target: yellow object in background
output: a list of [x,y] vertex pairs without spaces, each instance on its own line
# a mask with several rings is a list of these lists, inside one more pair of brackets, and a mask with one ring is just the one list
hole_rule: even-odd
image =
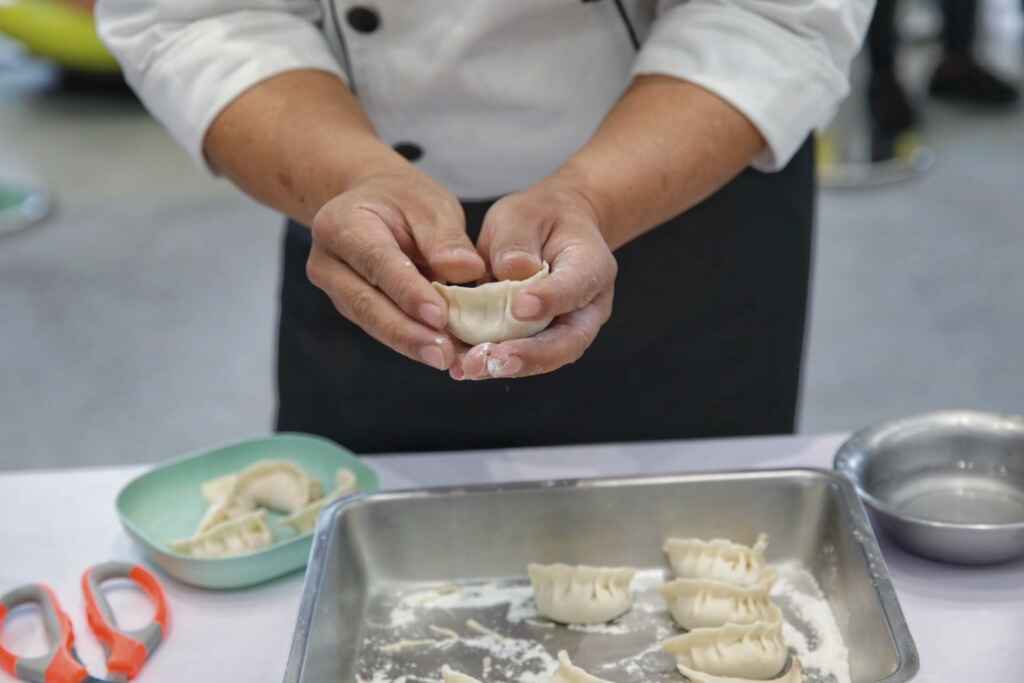
[[817,131],[815,135],[816,139],[816,164],[819,169],[828,168],[834,166],[838,158],[835,141],[832,132],[826,129]]
[[97,36],[92,15],[86,10],[61,0],[0,0],[0,34],[5,34],[23,44],[29,52],[49,60],[64,68],[91,73],[117,73],[119,66]]

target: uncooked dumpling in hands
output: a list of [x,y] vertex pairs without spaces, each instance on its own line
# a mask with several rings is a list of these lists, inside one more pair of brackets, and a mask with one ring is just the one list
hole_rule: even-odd
[[552,316],[542,320],[520,321],[511,314],[511,303],[516,295],[530,285],[549,275],[549,265],[545,262],[541,270],[527,280],[494,282],[472,287],[446,285],[436,282],[432,284],[448,304],[448,328],[454,335],[467,344],[475,345],[487,342],[498,342],[531,336],[545,329],[552,321]]

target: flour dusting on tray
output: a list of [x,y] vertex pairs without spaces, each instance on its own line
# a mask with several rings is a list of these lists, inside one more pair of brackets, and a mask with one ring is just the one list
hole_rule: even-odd
[[[632,584],[636,603],[630,612],[609,624],[568,627],[551,623],[537,613],[529,582],[523,577],[452,584],[399,584],[369,597],[363,644],[357,664],[358,678],[366,683],[438,683],[444,664],[487,683],[546,683],[558,666],[556,655],[561,648],[570,652],[574,662],[602,678],[617,683],[681,683],[673,658],[662,651],[659,643],[679,632],[655,588],[667,579],[663,570],[639,570]],[[772,593],[787,619],[783,633],[788,646],[802,659],[805,683],[850,683],[848,656],[834,616],[812,575],[795,562],[776,566],[780,577]]]
[[848,659],[849,655],[833,612],[813,576],[798,563],[789,562],[776,566],[778,578],[772,592],[772,596],[784,614],[783,635],[786,642],[799,657],[805,670],[804,677],[805,683],[851,683]]

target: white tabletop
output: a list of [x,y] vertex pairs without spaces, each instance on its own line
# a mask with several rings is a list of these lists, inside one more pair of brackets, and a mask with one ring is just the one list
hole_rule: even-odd
[[[0,592],[25,582],[45,581],[54,587],[75,623],[80,655],[95,674],[103,674],[100,648],[86,627],[78,583],[81,571],[92,563],[111,559],[138,560],[142,558],[119,527],[112,500],[121,486],[144,468],[127,468],[30,472],[0,475]],[[1024,658],[1020,657],[1024,631],[1024,561],[990,568],[965,568],[942,565],[915,558],[883,541],[883,550],[921,658],[921,671],[916,681],[1010,683],[1024,680]],[[370,459],[386,488],[628,474],[650,474],[700,470],[808,466],[828,468],[842,436],[823,436],[701,441],[383,457]],[[203,591],[164,579],[172,612],[171,635],[138,678],[144,683],[232,680],[275,683],[282,680],[302,586],[300,573],[255,588],[229,592]],[[37,653],[43,641],[37,620],[18,616],[3,633],[3,642],[25,654]],[[145,601],[126,590],[112,597],[119,615],[130,614],[130,622],[147,620]]]

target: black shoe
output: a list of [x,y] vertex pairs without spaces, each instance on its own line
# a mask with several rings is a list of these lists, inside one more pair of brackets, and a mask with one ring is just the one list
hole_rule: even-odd
[[1019,99],[1019,92],[1014,86],[979,63],[969,56],[947,54],[938,65],[932,77],[928,91],[935,98],[995,107],[1004,107],[1012,105]]
[[892,71],[883,71],[873,75],[868,88],[868,106],[872,124],[874,129],[893,136],[913,127],[918,123],[918,115],[913,107],[905,90]]

